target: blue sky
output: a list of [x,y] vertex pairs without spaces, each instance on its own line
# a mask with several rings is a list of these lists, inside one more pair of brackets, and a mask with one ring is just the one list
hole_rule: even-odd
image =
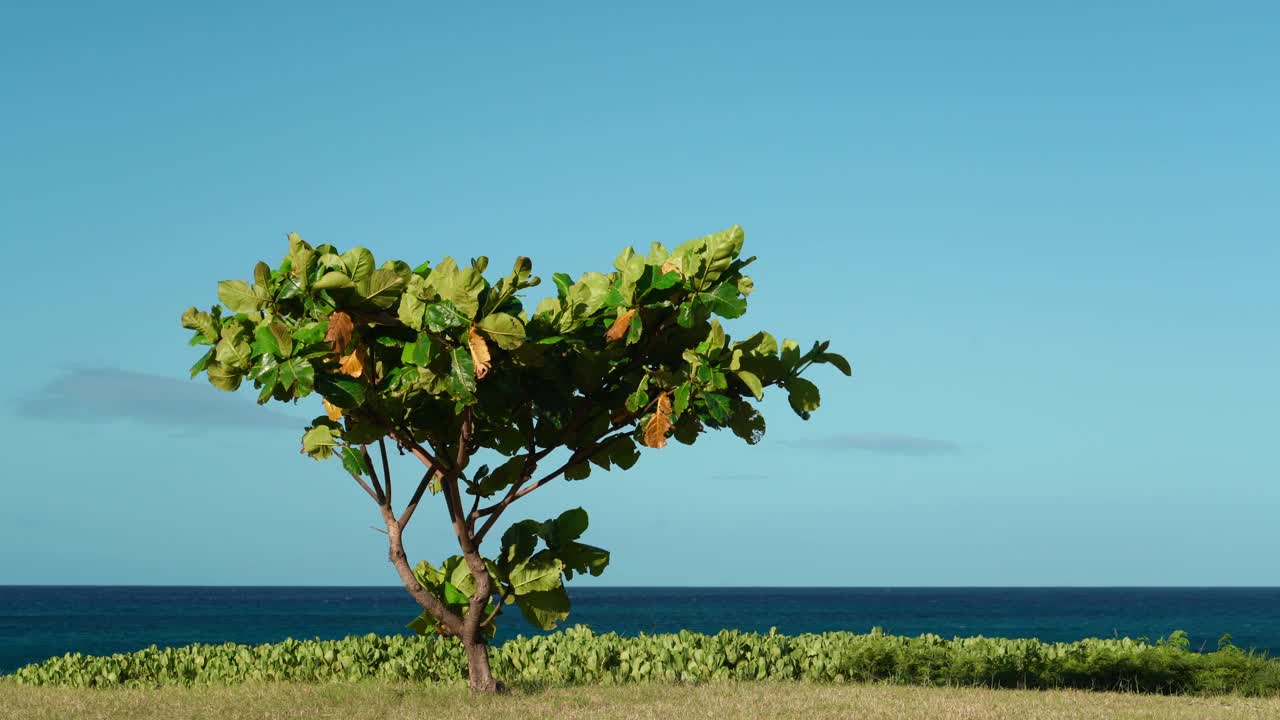
[[[318,465],[296,453],[300,424],[316,407],[264,409],[185,377],[196,356],[177,320],[185,306],[213,304],[216,280],[248,276],[255,260],[282,256],[286,232],[407,260],[530,254],[540,274],[606,269],[622,246],[681,241],[736,223],[745,227],[757,290],[735,334],[763,328],[804,341],[826,337],[852,360],[856,375],[819,374],[824,407],[805,424],[779,399],[766,402],[770,432],[755,448],[728,436],[647,453],[635,470],[547,488],[518,505],[512,516],[542,518],[582,504],[593,516],[588,539],[615,552],[602,583],[645,585],[1276,585],[1280,465],[1277,455],[1280,159],[1280,14],[1273,3],[691,3],[387,4],[375,11],[343,4],[147,3],[9,3],[0,10],[0,221],[8,303],[0,428],[7,440],[0,500],[0,583],[395,584],[373,505],[336,465]],[[456,551],[436,507],[421,509],[406,539],[411,556],[437,560]]]

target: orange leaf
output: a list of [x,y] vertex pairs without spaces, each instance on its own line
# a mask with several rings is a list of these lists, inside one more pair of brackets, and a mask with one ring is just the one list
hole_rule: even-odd
[[666,261],[660,268],[661,273],[665,274],[669,272],[674,272],[683,277],[679,264],[671,261]]
[[326,335],[324,340],[331,343],[335,354],[342,355],[350,344],[354,327],[351,317],[343,311],[337,311],[331,314]]
[[646,425],[644,432],[644,445],[653,448],[663,448],[666,443],[666,434],[671,426],[670,418],[672,409],[668,394],[664,391],[659,395],[655,411]]
[[477,331],[473,325],[468,332],[468,343],[473,362],[476,379],[483,379],[487,374],[491,366],[491,357],[485,340]]
[[364,368],[364,362],[360,356],[360,352],[357,350],[349,354],[340,358],[340,368],[342,372],[354,378],[358,378],[362,375]]
[[336,422],[336,421],[340,420],[343,415],[342,409],[332,404],[325,398],[323,399],[323,407],[329,419]]
[[636,313],[636,309],[632,308],[619,315],[615,320],[607,331],[605,336],[607,341],[612,342],[623,338],[627,333],[633,317]]

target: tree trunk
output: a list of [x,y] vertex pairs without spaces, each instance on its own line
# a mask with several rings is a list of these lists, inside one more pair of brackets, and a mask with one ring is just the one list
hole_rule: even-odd
[[491,670],[488,645],[484,640],[472,637],[463,639],[468,666],[469,685],[472,692],[478,694],[493,694],[505,691],[505,686],[494,678]]

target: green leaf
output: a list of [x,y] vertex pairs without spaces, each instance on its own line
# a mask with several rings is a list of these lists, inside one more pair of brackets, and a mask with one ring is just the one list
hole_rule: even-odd
[[287,357],[292,354],[293,344],[293,339],[287,326],[282,322],[275,320],[270,323],[269,328],[276,341],[280,356]]
[[215,357],[219,364],[225,367],[245,372],[249,367],[251,358],[251,348],[249,343],[243,340],[232,340],[225,337],[217,343]]
[[401,293],[397,313],[398,317],[402,323],[415,330],[422,330],[424,326],[424,317],[426,305],[423,301],[411,292]]
[[674,393],[673,415],[677,417],[684,413],[688,406],[692,389],[691,383],[683,383],[677,387]]
[[610,442],[604,451],[608,453],[608,457],[612,464],[624,470],[631,469],[640,458],[640,454],[633,438],[629,436],[621,436]]
[[313,284],[312,289],[317,290],[327,290],[349,288],[353,287],[353,283],[350,277],[341,272],[335,271],[329,271]]
[[412,630],[416,635],[423,636],[427,635],[435,631],[438,626],[438,622],[429,612],[425,611],[405,626]]
[[315,372],[313,367],[305,358],[296,357],[280,363],[277,371],[280,382],[287,388],[292,388],[295,397],[304,397],[314,390]]
[[259,298],[252,290],[247,282],[240,280],[226,280],[218,283],[217,293],[221,303],[234,312],[239,313],[252,313],[260,309]]
[[625,404],[626,409],[630,412],[635,412],[649,403],[649,395],[643,390],[638,389],[627,397]]
[[763,437],[766,429],[764,417],[758,410],[747,403],[742,401],[735,401],[733,414],[729,421],[729,426],[735,435],[741,438],[751,445],[757,444]]
[[758,376],[751,372],[746,370],[739,370],[736,374],[739,379],[745,384],[752,393],[756,400],[763,400],[763,385]]
[[193,378],[206,369],[215,356],[215,350],[212,348],[205,353],[201,357],[190,369],[190,377]]
[[804,419],[808,419],[808,415],[819,407],[820,401],[819,390],[815,384],[803,378],[796,377],[787,381],[788,399],[791,406],[796,413]]
[[255,328],[254,335],[254,340],[251,346],[251,351],[253,355],[261,355],[268,354],[278,356],[282,356],[277,338],[272,332],[268,325],[261,325]]
[[569,542],[555,550],[556,556],[563,564],[566,579],[572,579],[572,573],[584,574],[588,573],[593,576],[601,575],[609,563],[611,553],[600,548],[576,542]]
[[365,402],[366,388],[360,381],[343,375],[334,375],[322,374],[315,379],[315,387],[330,403],[342,409],[347,410],[354,408]]
[[677,323],[680,327],[687,328],[692,328],[696,321],[696,310],[694,300],[690,300],[680,304],[677,315]]
[[514,593],[518,596],[530,593],[551,590],[562,586],[561,574],[563,566],[549,551],[543,550],[525,560],[512,566],[508,572],[508,579]]
[[453,606],[467,605],[470,599],[469,595],[463,592],[451,582],[446,581],[444,585],[444,599],[446,604]]
[[376,269],[365,277],[356,280],[355,287],[357,293],[375,307],[386,309],[394,306],[404,284],[403,278],[392,269]]
[[533,555],[540,535],[542,523],[531,520],[523,520],[512,525],[503,535],[501,539],[501,553],[499,557],[499,568],[509,568],[525,562]]
[[431,363],[438,354],[438,349],[429,335],[424,333],[418,335],[416,340],[403,346],[401,357],[402,362],[418,366],[425,366]]
[[182,319],[183,327],[197,331],[203,338],[205,344],[215,344],[220,335],[220,325],[214,317],[207,313],[201,312],[192,307],[183,312]]
[[260,261],[255,265],[254,272],[254,280],[256,285],[269,286],[271,278],[271,268],[264,262]]
[[[681,244],[671,254],[671,260],[681,259],[686,278],[690,281],[692,289],[699,290],[709,287],[728,271],[742,249],[744,242],[744,234],[741,227],[735,225],[725,230]],[[694,262],[685,262],[684,258],[688,258]]]
[[243,378],[243,374],[227,368],[216,362],[210,362],[206,368],[206,375],[211,385],[219,389],[226,391],[235,391],[240,385]]
[[815,362],[831,364],[841,371],[845,376],[851,376],[852,370],[849,361],[841,355],[834,353],[825,352],[818,354],[815,358]]
[[569,290],[573,283],[571,276],[564,273],[554,273],[552,277],[557,289],[559,300],[566,300]]
[[476,391],[476,381],[474,365],[469,349],[465,347],[460,347],[452,350],[451,355],[452,362],[451,369],[451,378],[462,387],[471,392]]
[[425,312],[425,319],[430,330],[439,333],[451,328],[465,326],[470,324],[470,318],[451,302],[447,300],[426,305]]
[[698,293],[697,297],[711,312],[729,319],[740,317],[746,312],[747,304],[746,299],[740,298],[736,285],[727,282],[719,285],[711,293],[703,292]]
[[590,476],[591,467],[588,462],[584,461],[570,466],[565,471],[564,476],[566,480],[571,481],[583,480]]
[[375,262],[373,255],[368,249],[356,246],[341,256],[343,266],[346,268],[346,274],[354,281],[358,282],[369,277],[374,272]]
[[702,398],[711,417],[718,423],[723,425],[728,421],[730,412],[730,402],[728,397],[717,393],[704,393]]
[[539,592],[534,592],[516,596],[516,602],[526,620],[536,627],[543,630],[551,630],[555,628],[557,623],[568,617],[570,606],[570,601],[563,585],[555,589]]
[[781,360],[784,366],[790,370],[794,370],[801,363],[801,357],[798,344],[795,340],[789,339],[784,339],[781,352]]
[[493,313],[480,320],[477,324],[478,328],[494,341],[501,348],[505,350],[511,350],[520,346],[525,340],[525,328],[523,323],[516,317],[503,313]]
[[341,451],[341,458],[343,466],[350,474],[358,476],[363,476],[368,474],[367,466],[362,452],[355,448],[350,446],[344,446]]
[[579,507],[565,511],[555,519],[548,522],[547,542],[549,547],[554,548],[566,543],[576,540],[585,532],[589,524],[588,514],[583,508]]
[[679,284],[681,277],[679,273],[675,271],[669,271],[664,274],[658,266],[651,266],[651,270],[655,277],[650,287],[655,290],[664,290]]
[[525,456],[515,456],[505,462],[479,481],[475,491],[485,497],[490,496],[508,487],[520,478],[526,460]]
[[302,441],[304,453],[317,460],[328,459],[334,455],[334,449],[338,444],[330,428],[325,425],[318,425],[308,430],[304,435]]

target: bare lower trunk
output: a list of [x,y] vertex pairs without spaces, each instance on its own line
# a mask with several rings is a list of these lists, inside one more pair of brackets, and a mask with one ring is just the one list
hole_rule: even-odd
[[472,692],[478,694],[493,694],[505,691],[505,686],[494,678],[490,665],[488,644],[482,640],[469,640],[463,639],[467,659],[469,679],[469,685]]

